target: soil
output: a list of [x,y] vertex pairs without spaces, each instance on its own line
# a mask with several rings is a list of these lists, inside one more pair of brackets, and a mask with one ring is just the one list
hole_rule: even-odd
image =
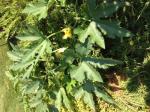
[[0,45],[0,112],[23,112],[23,107],[21,103],[19,101],[19,97],[16,93],[10,80],[6,77],[5,72],[7,69],[10,62],[7,56],[7,51],[8,49],[7,44],[2,44],[5,43],[4,39],[3,41],[2,39],[0,42],[1,47]]

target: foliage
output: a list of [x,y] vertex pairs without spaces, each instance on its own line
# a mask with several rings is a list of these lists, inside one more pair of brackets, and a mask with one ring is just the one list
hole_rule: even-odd
[[0,10],[1,8],[0,15],[1,19],[0,20],[0,32],[1,30],[0,38],[3,38],[7,40],[9,37],[13,37],[16,33],[18,30],[18,26],[20,25],[22,17],[21,19],[21,12],[23,8],[27,1],[28,0],[17,1],[19,0],[5,1],[1,0],[0,5]]
[[75,100],[81,99],[94,111],[96,111],[94,97],[101,98],[107,102],[115,105],[116,103],[106,91],[104,85],[101,73],[101,69],[106,69],[110,67],[121,63],[120,61],[114,60],[110,58],[104,58],[101,53],[102,52],[95,53],[96,49],[105,49],[106,47],[104,39],[106,37],[114,38],[116,37],[120,38],[133,36],[130,32],[123,28],[119,26],[118,22],[107,19],[110,16],[116,11],[123,5],[123,3],[117,2],[106,3],[100,2],[100,3],[95,0],[80,1],[72,2],[65,0],[62,1],[58,0],[37,0],[39,1],[27,4],[23,12],[30,16],[30,15],[34,16],[37,20],[36,26],[27,25],[29,24],[24,25],[24,29],[21,33],[16,36],[18,44],[16,46],[11,42],[12,51],[8,51],[8,55],[13,62],[10,68],[10,72],[6,74],[14,82],[14,86],[21,92],[25,106],[25,112],[33,112],[31,111],[39,112],[46,112],[51,110],[56,111],[56,110],[61,111],[61,107],[64,106],[70,111],[74,111],[73,105]]

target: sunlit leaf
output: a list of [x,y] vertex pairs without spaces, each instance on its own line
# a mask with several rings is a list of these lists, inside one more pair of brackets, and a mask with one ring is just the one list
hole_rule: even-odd
[[99,89],[95,89],[94,93],[95,93],[97,97],[101,98],[105,101],[112,104],[115,104],[115,101],[103,90]]
[[47,5],[48,3],[44,0],[38,0],[40,1],[34,4],[30,4],[32,3],[27,4],[27,5],[23,11],[23,13],[25,13],[33,15],[38,17],[38,21],[39,20],[43,18],[46,18],[47,16],[48,6]]
[[84,94],[84,98],[83,99],[86,104],[93,109],[94,112],[95,110],[95,103],[93,99],[93,95],[92,94],[85,91]]
[[99,82],[103,82],[103,81],[99,73],[100,72],[98,72],[89,64],[85,62],[82,62],[80,65],[74,68],[70,71],[71,75],[71,78],[76,80],[80,82],[82,82],[87,79],[90,80]]
[[26,94],[37,93],[40,86],[40,82],[38,81],[33,81],[31,82],[30,82],[27,84],[26,85],[24,88],[23,93]]
[[101,33],[97,28],[97,24],[93,21],[89,24],[88,28],[83,31],[82,32],[79,36],[79,40],[83,43],[85,42],[88,37],[89,37],[89,39],[92,43],[96,43],[96,44],[105,49],[105,44],[104,39]]
[[71,111],[72,110],[74,109],[72,107],[70,101],[67,96],[65,91],[64,88],[61,88],[61,91],[63,99],[63,103],[67,109]]
[[15,37],[18,39],[22,41],[33,41],[38,40],[44,38],[44,37],[38,30],[38,29],[32,27],[28,27],[28,29],[24,30],[22,33]]
[[91,64],[92,65],[99,68],[106,69],[112,66],[119,65],[117,64],[122,64],[122,62],[120,61],[109,58],[98,58],[90,57],[86,57],[82,59],[84,60],[82,61],[84,61]]
[[62,94],[60,90],[59,90],[56,95],[56,97],[55,104],[59,111],[61,109],[62,103]]

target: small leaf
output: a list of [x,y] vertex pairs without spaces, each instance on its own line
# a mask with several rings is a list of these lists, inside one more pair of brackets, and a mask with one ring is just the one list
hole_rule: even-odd
[[92,93],[89,93],[85,91],[84,94],[84,98],[83,99],[86,104],[91,108],[92,108],[94,112],[95,112],[95,103],[94,102]]
[[81,87],[77,90],[76,90],[74,95],[76,100],[81,98],[84,94],[84,91],[82,87]]
[[67,96],[64,88],[61,88],[61,91],[63,99],[63,103],[67,109],[71,111],[72,109],[73,111],[73,109],[69,100]]
[[30,102],[30,107],[32,108],[36,107],[43,102],[42,101],[41,99],[36,99]]
[[65,6],[66,4],[66,0],[58,0],[61,4],[61,6]]
[[80,82],[82,82],[87,79],[90,80],[94,81],[103,82],[103,81],[99,73],[100,72],[98,72],[89,64],[85,62],[82,62],[79,66],[74,68],[70,71],[71,77],[71,78],[76,80]]
[[59,111],[60,111],[62,104],[62,94],[60,90],[59,90],[56,95],[56,99],[55,104]]
[[101,98],[105,101],[112,104],[115,104],[115,101],[103,90],[99,89],[95,89],[94,93],[95,93],[97,97]]
[[21,56],[20,58],[15,52],[9,52],[11,51],[7,52],[8,57],[13,61],[17,61],[21,60]]
[[31,65],[25,73],[24,72],[23,79],[29,78],[33,69],[33,65]]
[[47,104],[42,102],[43,103],[41,103],[37,106],[36,107],[36,108],[35,112],[49,112],[48,105]]
[[23,94],[28,94],[35,93],[33,94],[37,93],[40,85],[40,82],[38,81],[32,81],[34,82],[29,82],[25,87],[23,91]]
[[9,72],[11,71],[7,71],[5,72],[6,76],[10,79],[8,80],[14,80],[16,78]]
[[82,56],[87,56],[90,52],[92,49],[92,44],[89,40],[88,37],[85,42],[80,44],[78,42],[75,47],[76,48],[76,52],[80,54]]

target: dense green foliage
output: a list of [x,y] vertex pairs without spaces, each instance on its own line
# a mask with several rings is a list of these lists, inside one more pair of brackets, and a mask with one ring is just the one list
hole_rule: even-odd
[[[62,107],[64,107],[70,111],[79,111],[73,106],[77,100],[81,100],[93,110],[91,111],[96,111],[95,107],[96,103],[95,99],[102,99],[110,104],[117,105],[117,104],[111,97],[106,90],[104,81],[103,80],[103,72],[119,64],[123,64],[123,62],[112,59],[112,57],[116,58],[119,60],[123,60],[127,70],[129,71],[130,64],[129,66],[130,60],[127,58],[130,52],[134,52],[127,50],[133,46],[130,50],[135,50],[137,46],[134,46],[134,42],[139,43],[139,40],[141,40],[149,42],[149,38],[142,39],[142,38],[135,39],[133,34],[124,28],[121,27],[120,24],[131,29],[136,27],[132,23],[133,21],[140,22],[143,11],[135,19],[130,22],[126,20],[133,16],[133,14],[129,13],[131,3],[127,2],[122,2],[106,0],[107,1],[95,0],[78,0],[74,1],[70,0],[39,0],[35,1],[29,2],[25,5],[25,2],[21,2],[20,10],[13,11],[12,18],[16,19],[15,23],[9,22],[6,24],[9,19],[5,14],[11,10],[4,10],[1,14],[3,19],[1,23],[2,31],[2,37],[10,37],[15,36],[16,42],[12,42],[10,43],[12,50],[8,52],[8,56],[13,62],[7,75],[13,82],[15,87],[21,94],[23,99],[25,112],[34,112],[61,111]],[[145,10],[148,6],[150,2],[145,2]],[[141,26],[145,29],[149,30],[149,25],[145,26]],[[119,16],[123,9],[124,14],[123,16]],[[146,23],[150,18],[145,18]],[[143,62],[147,64],[147,59]],[[10,28],[5,26],[10,25]],[[13,2],[19,4],[19,2]],[[138,31],[132,31],[135,33]],[[123,38],[125,37],[131,37],[129,38]],[[19,23],[18,21],[23,21]],[[9,30],[4,30],[5,28]],[[135,59],[131,57],[130,59]]]

